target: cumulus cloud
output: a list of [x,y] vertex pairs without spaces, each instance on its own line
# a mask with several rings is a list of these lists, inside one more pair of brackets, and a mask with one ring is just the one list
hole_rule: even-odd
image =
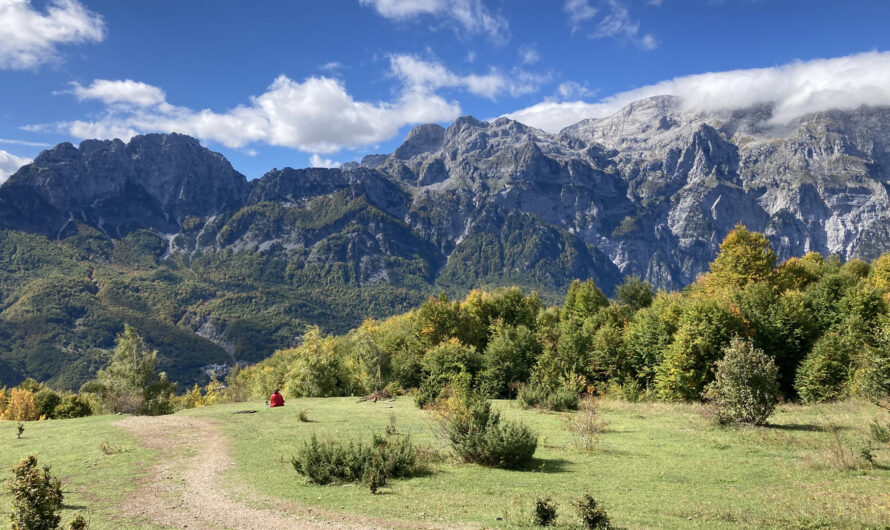
[[88,10],[76,0],[53,0],[44,13],[34,9],[30,0],[0,0],[0,69],[13,69],[18,70],[34,68],[44,63],[58,60],[57,46],[65,44],[77,44],[87,42],[101,42],[105,36],[105,24],[100,16]]
[[[619,38],[632,43],[643,50],[653,50],[660,44],[656,37],[650,33],[640,35],[640,22],[631,16],[626,6],[619,0],[606,0],[601,4],[601,8],[596,8],[590,5],[588,0],[567,0],[563,10],[568,14],[569,22],[573,34],[579,30],[586,22],[596,20],[592,30],[588,35],[589,38]],[[597,18],[601,13],[602,17]]]
[[414,55],[404,54],[393,54],[390,59],[392,73],[409,86],[414,87],[418,90],[431,92],[441,88],[461,88],[473,94],[490,99],[494,99],[503,93],[507,93],[515,97],[536,92],[542,84],[549,80],[549,76],[533,73],[520,69],[514,69],[506,73],[493,68],[486,74],[457,75],[439,62],[422,59]]
[[342,164],[327,158],[323,158],[317,154],[312,154],[310,158],[310,167],[325,168],[339,168]]
[[832,109],[851,110],[864,105],[890,105],[890,52],[869,52],[839,58],[799,61],[776,67],[736,70],[679,77],[613,95],[593,103],[578,101],[566,102],[548,101],[511,113],[507,117],[552,132],[587,118],[603,118],[616,112],[631,102],[657,95],[673,95],[681,98],[683,109],[690,111],[716,111],[738,109],[763,104],[773,104],[772,124],[782,124],[809,113]]
[[216,112],[209,109],[197,110],[168,103],[161,88],[131,81],[96,80],[87,87],[75,87],[74,94],[81,99],[94,99],[106,103],[106,113],[94,121],[83,120],[26,126],[24,130],[61,132],[79,138],[128,138],[144,132],[178,132],[217,142],[231,148],[244,148],[253,142],[288,147],[315,153],[333,153],[343,148],[370,145],[391,138],[404,125],[452,120],[460,114],[460,106],[435,94],[423,84],[407,84],[394,100],[389,102],[356,101],[348,92],[340,80],[324,77],[311,77],[301,82],[280,75],[262,95],[251,97],[249,104],[240,105],[225,112]]
[[0,184],[4,183],[5,181],[21,167],[31,162],[31,159],[19,157],[0,149]]
[[432,16],[444,20],[465,32],[475,34],[484,34],[498,42],[506,41],[509,31],[509,25],[503,17],[493,14],[487,9],[482,0],[359,0],[361,5],[373,7],[382,17],[393,20],[406,20],[426,16]]
[[164,103],[166,99],[164,91],[157,87],[148,84],[127,79],[114,81],[106,80],[95,80],[89,86],[85,87],[76,82],[72,83],[72,92],[80,101],[89,100],[99,100],[108,105],[124,104],[148,107]]

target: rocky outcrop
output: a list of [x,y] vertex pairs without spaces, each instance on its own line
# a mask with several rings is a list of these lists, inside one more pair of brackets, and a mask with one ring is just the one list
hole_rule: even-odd
[[890,249],[890,108],[821,112],[784,124],[773,123],[768,105],[719,113],[691,112],[679,98],[663,96],[635,102],[609,118],[584,120],[554,135],[505,118],[485,122],[466,116],[446,128],[433,124],[417,126],[391,155],[369,155],[340,169],[276,169],[249,183],[221,157],[182,135],[145,135],[129,141],[85,141],[77,148],[65,143],[41,154],[0,188],[0,224],[63,239],[75,223],[86,223],[115,239],[141,227],[171,234],[169,253],[245,252],[280,253],[291,271],[330,262],[348,262],[358,283],[402,282],[399,268],[411,262],[425,282],[464,286],[514,281],[557,292],[576,276],[592,276],[609,292],[622,275],[637,274],[661,288],[683,287],[707,269],[725,235],[739,222],[768,235],[781,259],[811,251],[839,254],[842,259],[874,257]]
[[179,231],[188,216],[204,217],[240,207],[246,198],[248,189],[246,178],[232,168],[224,157],[201,146],[195,138],[177,134],[162,135],[153,134],[134,137],[127,145],[119,140],[86,140],[76,148],[68,142],[42,153],[30,164],[20,169],[0,190],[0,200],[20,203],[24,190],[29,190],[35,205],[18,208],[19,223],[40,228],[46,235],[65,236],[68,220],[84,222],[115,238],[119,238],[136,229],[151,228],[167,233]]

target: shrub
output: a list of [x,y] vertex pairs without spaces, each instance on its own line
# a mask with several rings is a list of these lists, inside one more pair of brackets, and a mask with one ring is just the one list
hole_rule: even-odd
[[394,435],[375,435],[370,444],[352,440],[344,441],[330,440],[320,441],[314,433],[298,450],[296,455],[292,457],[292,464],[297,472],[306,477],[312,482],[321,485],[362,481],[368,483],[372,490],[385,484],[387,479],[416,476],[425,470],[418,462],[417,451],[408,436]]
[[493,467],[513,469],[518,468],[530,462],[537,446],[537,435],[523,424],[507,421],[501,422],[499,412],[492,411],[490,401],[474,397],[467,401],[466,406],[450,412],[442,418],[442,428],[454,451],[463,461]]
[[52,529],[58,527],[61,518],[57,512],[61,509],[63,497],[60,480],[51,475],[49,466],[44,466],[42,470],[38,468],[36,456],[31,455],[12,468],[14,478],[8,482],[7,487],[12,495],[12,512],[10,516],[12,530],[35,530]]
[[555,504],[552,503],[550,499],[545,497],[536,499],[532,520],[533,524],[537,526],[550,526],[554,524],[557,517],[557,510]]
[[37,406],[34,393],[28,390],[20,388],[12,388],[9,399],[4,412],[3,419],[15,421],[31,421],[39,419],[40,415]]
[[306,409],[300,409],[298,412],[298,420],[301,422],[311,422],[311,421],[308,416]]
[[88,527],[88,523],[82,514],[77,514],[69,521],[68,526],[69,530],[84,530]]
[[53,390],[44,388],[35,394],[35,405],[36,405],[39,417],[43,417],[49,419],[55,417],[54,413],[55,409],[61,402],[61,396]]
[[532,383],[522,386],[518,394],[517,398],[521,406],[525,408],[537,407],[548,410],[556,411],[577,410],[579,401],[579,394],[574,383],[568,380],[553,389],[549,388],[545,385],[538,383]]
[[749,423],[760,426],[772,414],[779,400],[778,370],[773,359],[764,354],[762,350],[754,348],[751,342],[735,336],[724,350],[726,356],[718,362],[715,379],[706,389],[704,397],[712,401],[717,408],[718,416],[723,422],[736,423]]
[[608,529],[612,527],[608,516],[591,495],[585,494],[581,499],[574,503],[575,508],[583,527],[591,530]]
[[878,420],[874,419],[870,425],[870,438],[874,441],[881,444],[890,444],[890,424],[882,425]]
[[598,404],[595,398],[587,398],[581,402],[578,412],[566,418],[565,428],[569,431],[577,447],[585,451],[589,452],[595,449],[599,434],[607,424],[600,420],[597,411]]
[[53,417],[60,419],[65,419],[82,417],[91,415],[93,411],[89,401],[86,397],[72,394],[62,397],[61,401],[56,407],[53,412]]

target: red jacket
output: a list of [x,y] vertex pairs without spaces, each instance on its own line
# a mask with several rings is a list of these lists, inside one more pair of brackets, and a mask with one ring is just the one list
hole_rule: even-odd
[[269,406],[272,407],[284,406],[284,399],[281,394],[276,392],[270,396]]

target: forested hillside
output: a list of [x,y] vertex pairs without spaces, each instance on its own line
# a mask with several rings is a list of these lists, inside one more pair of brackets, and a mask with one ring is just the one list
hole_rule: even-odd
[[853,396],[878,401],[890,394],[890,253],[870,263],[855,259],[843,264],[835,257],[813,253],[778,264],[766,237],[739,225],[724,241],[708,272],[683,291],[655,291],[645,282],[630,276],[618,287],[616,299],[610,300],[590,281],[572,283],[562,307],[548,307],[538,295],[511,288],[491,292],[473,291],[461,302],[434,296],[414,311],[384,320],[370,319],[345,335],[327,336],[312,328],[299,347],[278,351],[272,357],[231,377],[229,385],[258,398],[279,387],[292,397],[353,395],[388,388],[393,392],[416,387],[418,404],[427,405],[456,391],[478,391],[490,397],[516,397],[528,404],[569,409],[582,392],[595,392],[633,400],[645,398],[672,401],[698,400],[714,376],[716,366],[734,337],[763,351],[777,365],[780,388],[786,398],[818,403]]

